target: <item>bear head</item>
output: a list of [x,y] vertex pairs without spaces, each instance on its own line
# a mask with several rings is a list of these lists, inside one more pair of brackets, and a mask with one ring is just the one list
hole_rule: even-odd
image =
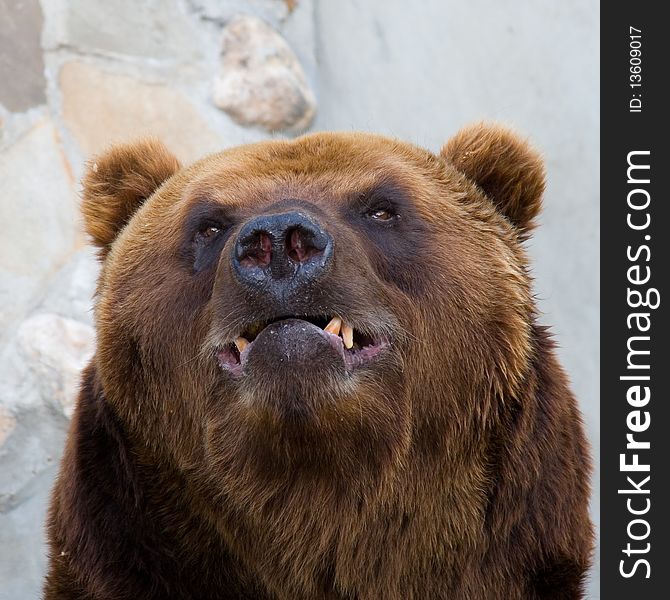
[[[214,516],[222,505],[261,514],[273,505],[302,507],[317,498],[341,501],[392,497],[410,474],[417,490],[435,464],[458,463],[463,455],[482,461],[486,433],[504,404],[516,395],[530,366],[533,305],[523,243],[539,209],[544,186],[543,163],[536,152],[509,130],[480,123],[459,133],[437,154],[391,139],[365,134],[323,133],[232,148],[184,168],[157,140],[114,147],[91,163],[84,180],[83,207],[87,232],[99,248],[102,267],[96,294],[97,354],[94,360],[107,402],[114,408],[133,443],[182,472]],[[463,478],[463,493],[481,494],[484,469]]]

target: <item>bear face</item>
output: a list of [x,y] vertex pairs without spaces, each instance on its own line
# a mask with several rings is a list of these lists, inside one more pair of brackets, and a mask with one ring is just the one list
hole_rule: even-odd
[[[527,368],[531,306],[525,264],[515,227],[448,158],[452,153],[462,160],[463,149],[446,147],[444,159],[405,144],[370,136],[329,134],[229,150],[174,175],[134,215],[112,247],[100,281],[98,314],[98,358],[107,398],[138,432],[158,427],[150,439],[163,441],[163,451],[179,450],[175,460],[203,461],[218,466],[211,475],[220,483],[241,460],[262,470],[256,483],[292,467],[330,478],[339,473],[351,490],[353,478],[373,488],[402,462],[418,426],[465,419],[469,426],[480,427],[497,396],[513,391]],[[177,164],[166,152],[139,145],[100,159],[87,181],[86,211],[88,231],[107,249],[111,235],[96,234],[109,206],[99,200],[99,181],[108,182],[113,168],[128,169],[122,162],[151,157],[156,161],[132,172],[147,172],[150,192]],[[538,207],[543,171],[536,156],[527,156],[533,167],[518,175],[522,195],[524,230]],[[342,319],[341,330],[353,329],[353,348],[345,348],[342,337],[323,331],[332,318]],[[193,423],[172,419],[174,413],[193,415]],[[149,406],[152,423],[146,423],[139,408]],[[502,190],[501,202],[509,202],[510,190]],[[112,177],[113,195],[119,174]]]
[[[102,268],[96,295],[97,353],[92,366],[99,393],[120,424],[124,450],[164,476],[141,496],[165,515],[164,528],[181,531],[170,544],[192,545],[182,507],[209,525],[203,529],[239,561],[239,573],[260,584],[267,597],[318,597],[334,593],[362,597],[487,597],[504,584],[522,595],[551,578],[575,590],[588,561],[590,533],[586,513],[588,460],[573,401],[546,342],[536,326],[523,243],[540,207],[545,175],[540,157],[510,131],[480,124],[460,132],[437,155],[395,140],[363,134],[318,134],[231,149],[184,168],[156,141],[117,147],[92,163],[84,181],[85,228],[100,249]],[[579,512],[575,527],[559,528],[549,550],[530,547],[519,553],[521,574],[511,577],[507,557],[489,568],[490,582],[480,574],[493,538],[525,544],[517,529],[530,500],[539,499],[537,465],[547,458],[538,446],[565,453],[565,464],[553,465]],[[548,553],[571,568],[569,585],[552,566],[534,562]],[[65,510],[54,501],[51,539],[68,537],[57,526]],[[552,422],[534,443],[537,419]],[[528,540],[535,539],[545,524],[528,525]],[[551,400],[551,408],[539,408],[538,388]],[[506,498],[505,476],[520,497]],[[562,435],[573,448],[567,454],[559,446]],[[519,439],[515,422],[529,420]]]

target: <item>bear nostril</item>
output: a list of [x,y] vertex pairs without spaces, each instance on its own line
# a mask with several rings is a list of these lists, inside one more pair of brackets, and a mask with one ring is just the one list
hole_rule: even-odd
[[270,264],[272,257],[272,239],[268,233],[262,231],[255,232],[241,244],[241,251],[239,254],[239,264],[243,267],[264,267]]
[[298,226],[292,229],[287,233],[285,245],[286,249],[286,253],[289,258],[295,262],[302,263],[322,253],[324,249],[316,243],[314,234]]
[[294,290],[308,284],[312,284],[328,270],[333,251],[333,238],[308,215],[296,212],[262,215],[251,219],[240,229],[234,249],[230,256],[231,266],[239,282],[254,289],[262,288],[268,291],[272,289],[280,296],[284,295],[289,287]]

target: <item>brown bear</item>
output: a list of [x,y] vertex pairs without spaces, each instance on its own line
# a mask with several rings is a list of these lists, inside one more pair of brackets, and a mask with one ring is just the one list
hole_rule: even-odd
[[439,155],[399,141],[366,134],[324,133],[233,148],[183,168],[160,143],[150,140],[114,148],[92,162],[84,180],[83,210],[87,232],[100,250],[102,268],[96,295],[97,352],[85,373],[49,515],[50,567],[45,586],[46,599],[500,599],[579,598],[590,559],[592,532],[587,509],[590,465],[580,416],[546,328],[538,325],[524,245],[541,203],[545,172],[538,154],[514,134],[498,126],[481,124],[466,128],[447,143]]

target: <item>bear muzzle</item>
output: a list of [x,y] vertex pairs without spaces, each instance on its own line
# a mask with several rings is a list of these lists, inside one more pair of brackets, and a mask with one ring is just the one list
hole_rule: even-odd
[[339,315],[330,319],[323,317],[292,316],[279,318],[265,323],[257,322],[235,338],[235,342],[219,349],[216,354],[220,367],[235,377],[266,370],[268,367],[276,372],[285,369],[290,369],[289,375],[296,375],[303,367],[313,372],[322,367],[335,370],[344,374],[371,364],[391,346],[391,339],[382,335],[370,335],[349,325]]

